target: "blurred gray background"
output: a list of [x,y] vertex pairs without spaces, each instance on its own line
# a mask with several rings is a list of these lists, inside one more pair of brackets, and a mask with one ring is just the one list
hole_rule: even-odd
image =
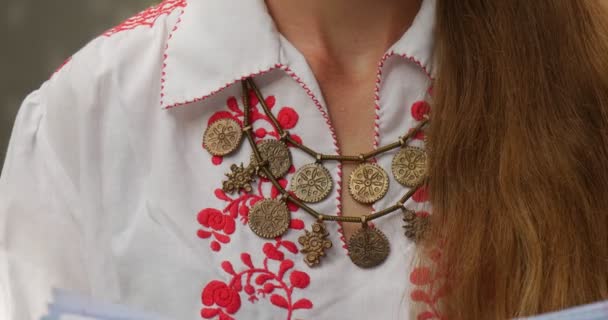
[[20,104],[27,94],[37,88],[70,56],[89,41],[123,20],[160,1],[156,0],[59,0],[55,1],[25,0],[0,0],[0,25],[0,39],[5,39],[1,50],[0,69],[3,73],[0,79],[0,169],[4,161],[7,146],[14,120]]

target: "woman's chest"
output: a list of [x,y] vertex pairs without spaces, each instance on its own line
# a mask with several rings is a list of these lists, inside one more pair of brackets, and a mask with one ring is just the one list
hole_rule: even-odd
[[[250,123],[253,141],[280,140],[280,133],[272,118],[297,141],[318,153],[334,155],[342,152],[336,136],[337,129],[318,90],[279,69],[255,78],[272,117],[264,111],[260,99],[251,94],[249,114],[243,103],[241,85],[232,85],[207,100],[172,110],[156,121],[162,122],[146,135],[133,135],[134,144],[152,141],[139,149],[147,174],[141,178],[145,186],[139,193],[132,195],[138,204],[116,228],[116,257],[121,290],[125,300],[180,319],[209,318],[263,319],[332,318],[404,318],[407,313],[408,296],[411,285],[408,280],[414,245],[404,234],[402,213],[398,212],[373,221],[373,227],[383,231],[391,245],[386,261],[373,269],[361,269],[351,262],[342,223],[324,221],[325,232],[315,233],[313,226],[318,219],[292,203],[286,202],[288,220],[287,230],[279,236],[269,239],[259,237],[251,227],[251,215],[259,202],[281,199],[281,190],[269,179],[253,174],[235,189],[226,188],[226,182],[235,181],[236,174],[253,164],[252,146],[242,137],[233,153],[213,156],[203,146],[203,137],[209,126],[221,119],[239,124]],[[372,148],[392,142],[407,133],[419,121],[420,111],[412,107],[426,98],[429,81],[404,65],[379,78],[374,94],[373,116],[366,130],[358,130],[342,118],[339,125],[356,135],[347,140],[355,146],[358,140],[367,139],[367,143],[358,143]],[[350,215],[343,208],[343,192],[349,182],[339,161],[323,162],[331,181],[331,188],[323,200],[307,205],[316,212],[331,216]],[[292,144],[285,143],[289,155],[286,173],[276,180],[283,189],[291,190],[296,172],[304,166],[314,164],[316,159]],[[373,210],[380,211],[396,201],[408,190],[389,176],[389,187],[384,197],[373,204]],[[312,268],[305,261],[304,243],[311,240],[332,244],[323,248],[318,264]],[[389,173],[394,151],[376,158],[376,163]],[[405,203],[414,210],[424,210],[425,194]],[[422,136],[417,136],[411,144],[422,146]]]

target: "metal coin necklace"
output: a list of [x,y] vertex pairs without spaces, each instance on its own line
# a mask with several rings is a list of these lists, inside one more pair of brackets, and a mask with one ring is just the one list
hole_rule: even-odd
[[[257,202],[251,209],[249,215],[249,228],[259,237],[270,239],[281,236],[287,232],[291,218],[286,202],[291,202],[315,218],[316,222],[297,240],[302,247],[300,251],[305,254],[304,261],[311,267],[318,265],[325,252],[333,246],[324,223],[330,221],[346,223],[361,223],[362,227],[348,241],[349,256],[353,263],[362,268],[371,268],[379,265],[385,261],[390,251],[389,241],[385,234],[377,228],[368,226],[370,221],[398,211],[402,211],[406,236],[415,242],[420,239],[428,223],[427,218],[416,215],[414,211],[406,208],[404,204],[427,180],[427,155],[423,149],[406,145],[410,139],[429,123],[428,115],[405,135],[392,143],[360,155],[340,155],[319,153],[292,138],[288,131],[284,130],[267,105],[260,91],[250,77],[242,81],[244,110],[242,127],[237,121],[226,119],[216,120],[209,125],[203,136],[203,146],[212,155],[227,155],[236,151],[244,136],[253,149],[248,166],[232,164],[222,184],[224,192],[251,192],[256,176],[268,179],[281,195],[276,199],[265,199]],[[409,189],[395,204],[377,212],[361,216],[331,215],[319,213],[307,204],[323,201],[331,193],[334,183],[330,173],[322,164],[327,161],[352,162],[359,164],[349,177],[348,190],[353,199],[364,204],[374,203],[385,196],[389,187],[389,176],[383,168],[369,160],[387,152],[399,148],[392,161],[391,171],[396,181]],[[255,141],[250,116],[252,108],[249,99],[250,90],[255,94],[264,112],[276,129],[280,139]],[[287,174],[293,162],[287,143],[313,157],[314,161],[297,169],[291,180],[289,192],[277,180]]]

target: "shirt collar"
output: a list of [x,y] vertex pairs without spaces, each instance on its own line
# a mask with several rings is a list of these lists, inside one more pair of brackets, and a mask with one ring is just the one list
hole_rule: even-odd
[[[175,26],[168,36],[161,76],[161,104],[163,108],[169,108],[205,99],[243,78],[268,71],[278,67],[289,67],[289,62],[285,58],[279,34],[263,0],[227,0],[215,1],[188,0]],[[388,50],[387,54],[396,54],[416,62],[428,75],[432,75],[433,32],[436,0],[423,0],[422,5],[411,26],[397,42]]]

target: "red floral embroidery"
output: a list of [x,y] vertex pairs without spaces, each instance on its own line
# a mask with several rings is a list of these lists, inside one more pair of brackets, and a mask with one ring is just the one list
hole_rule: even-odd
[[[216,280],[209,282],[204,288],[202,294],[202,302],[204,306],[201,312],[201,317],[207,319],[217,317],[221,320],[233,319],[230,315],[235,314],[241,308],[241,294],[247,295],[250,302],[254,303],[260,299],[270,296],[269,300],[274,305],[287,311],[286,319],[290,320],[297,309],[311,309],[314,305],[309,299],[303,298],[294,302],[291,295],[295,289],[306,289],[310,283],[310,278],[308,274],[302,271],[294,270],[294,261],[285,257],[284,249],[292,254],[297,254],[298,250],[294,242],[278,239],[272,243],[265,243],[262,250],[265,256],[262,266],[255,266],[249,253],[241,253],[241,260],[244,268],[237,272],[230,261],[223,261],[220,267],[231,277],[228,283]],[[274,268],[270,266],[270,261],[277,261],[273,264]]]
[[[198,221],[202,228],[196,234],[203,239],[213,239],[210,243],[211,249],[216,252],[221,250],[223,244],[230,243],[230,236],[236,231],[236,219],[240,217],[243,224],[247,223],[250,208],[257,202],[265,198],[277,198],[280,194],[275,187],[271,186],[270,195],[264,195],[265,186],[272,183],[267,179],[259,178],[256,190],[249,194],[242,192],[235,198],[230,197],[220,189],[215,190],[216,198],[224,201],[228,204],[221,210],[207,207],[198,213]],[[259,140],[270,137],[278,138],[279,134],[269,118],[260,109],[257,97],[252,90],[249,94],[251,108],[250,120],[259,126],[255,131],[255,139]],[[208,119],[208,125],[219,119],[230,118],[242,124],[244,112],[241,108],[235,96],[228,98],[226,102],[227,110],[222,110],[215,113]],[[299,115],[292,107],[282,107],[279,111],[279,120],[284,128],[289,129],[295,127],[299,120]],[[292,219],[290,228],[300,230],[304,228],[304,222],[299,219]],[[275,96],[269,95],[265,101],[268,107],[272,109],[276,103]],[[211,161],[215,165],[220,165],[223,161],[222,157],[214,156]],[[297,211],[298,207],[292,203],[287,203],[291,212]],[[280,179],[279,183],[285,188],[287,184],[287,179]],[[295,140],[301,142],[301,138],[297,135],[291,135]],[[295,168],[291,166],[289,173],[295,172]]]
[[424,115],[428,114],[430,111],[430,106],[428,102],[424,101],[416,101],[411,107],[411,112],[412,116],[415,120],[420,121],[424,119]]
[[105,32],[103,35],[107,37],[111,36],[122,31],[135,29],[140,26],[146,26],[151,27],[160,16],[171,13],[175,9],[179,7],[186,7],[186,0],[163,0],[160,4],[151,7],[126,20],[117,26]]
[[414,269],[410,275],[410,281],[416,288],[409,294],[413,301],[425,304],[427,309],[421,312],[417,316],[416,320],[426,320],[431,319],[448,320],[445,316],[441,315],[438,309],[437,303],[439,299],[443,297],[448,293],[449,289],[448,285],[446,281],[447,277],[446,268],[441,259],[442,253],[439,248],[435,248],[428,254],[434,265],[433,268],[425,267],[419,267]]
[[[221,211],[214,208],[205,208],[198,213],[197,219],[202,228],[197,231],[198,237],[202,239],[213,239],[210,243],[210,248],[214,251],[220,251],[223,244],[228,244],[231,240],[230,236],[235,232],[237,225],[236,220],[240,218],[243,225],[247,224],[250,208],[257,202],[265,198],[263,191],[263,186],[271,182],[266,179],[260,179],[256,192],[249,194],[243,192],[235,198],[229,197],[225,192],[220,189],[215,190],[215,197],[228,203]],[[300,230],[304,228],[304,223],[301,219],[292,218],[290,228]],[[280,194],[276,188],[272,186],[270,194],[270,198],[277,198]],[[287,205],[292,213],[298,210],[297,206]],[[284,187],[287,184],[287,180],[281,178],[279,181]]]
[[[251,109],[250,119],[251,123],[256,125],[255,134],[256,141],[270,137],[279,138],[279,135],[271,120],[263,112],[259,106],[259,102],[256,96],[252,90],[249,94]],[[228,98],[226,102],[227,110],[218,111],[211,116],[208,121],[208,125],[219,119],[226,118],[232,119],[242,124],[244,112],[239,105],[237,98],[233,96]],[[286,129],[291,129],[295,127],[299,120],[299,116],[293,108],[284,105],[279,111],[277,117],[282,127]],[[276,98],[270,95],[265,98],[266,105],[272,110],[276,103]],[[213,157],[211,162],[215,165],[220,165],[222,162],[222,157]],[[292,134],[292,138],[296,139],[296,141],[301,141],[301,137]]]

